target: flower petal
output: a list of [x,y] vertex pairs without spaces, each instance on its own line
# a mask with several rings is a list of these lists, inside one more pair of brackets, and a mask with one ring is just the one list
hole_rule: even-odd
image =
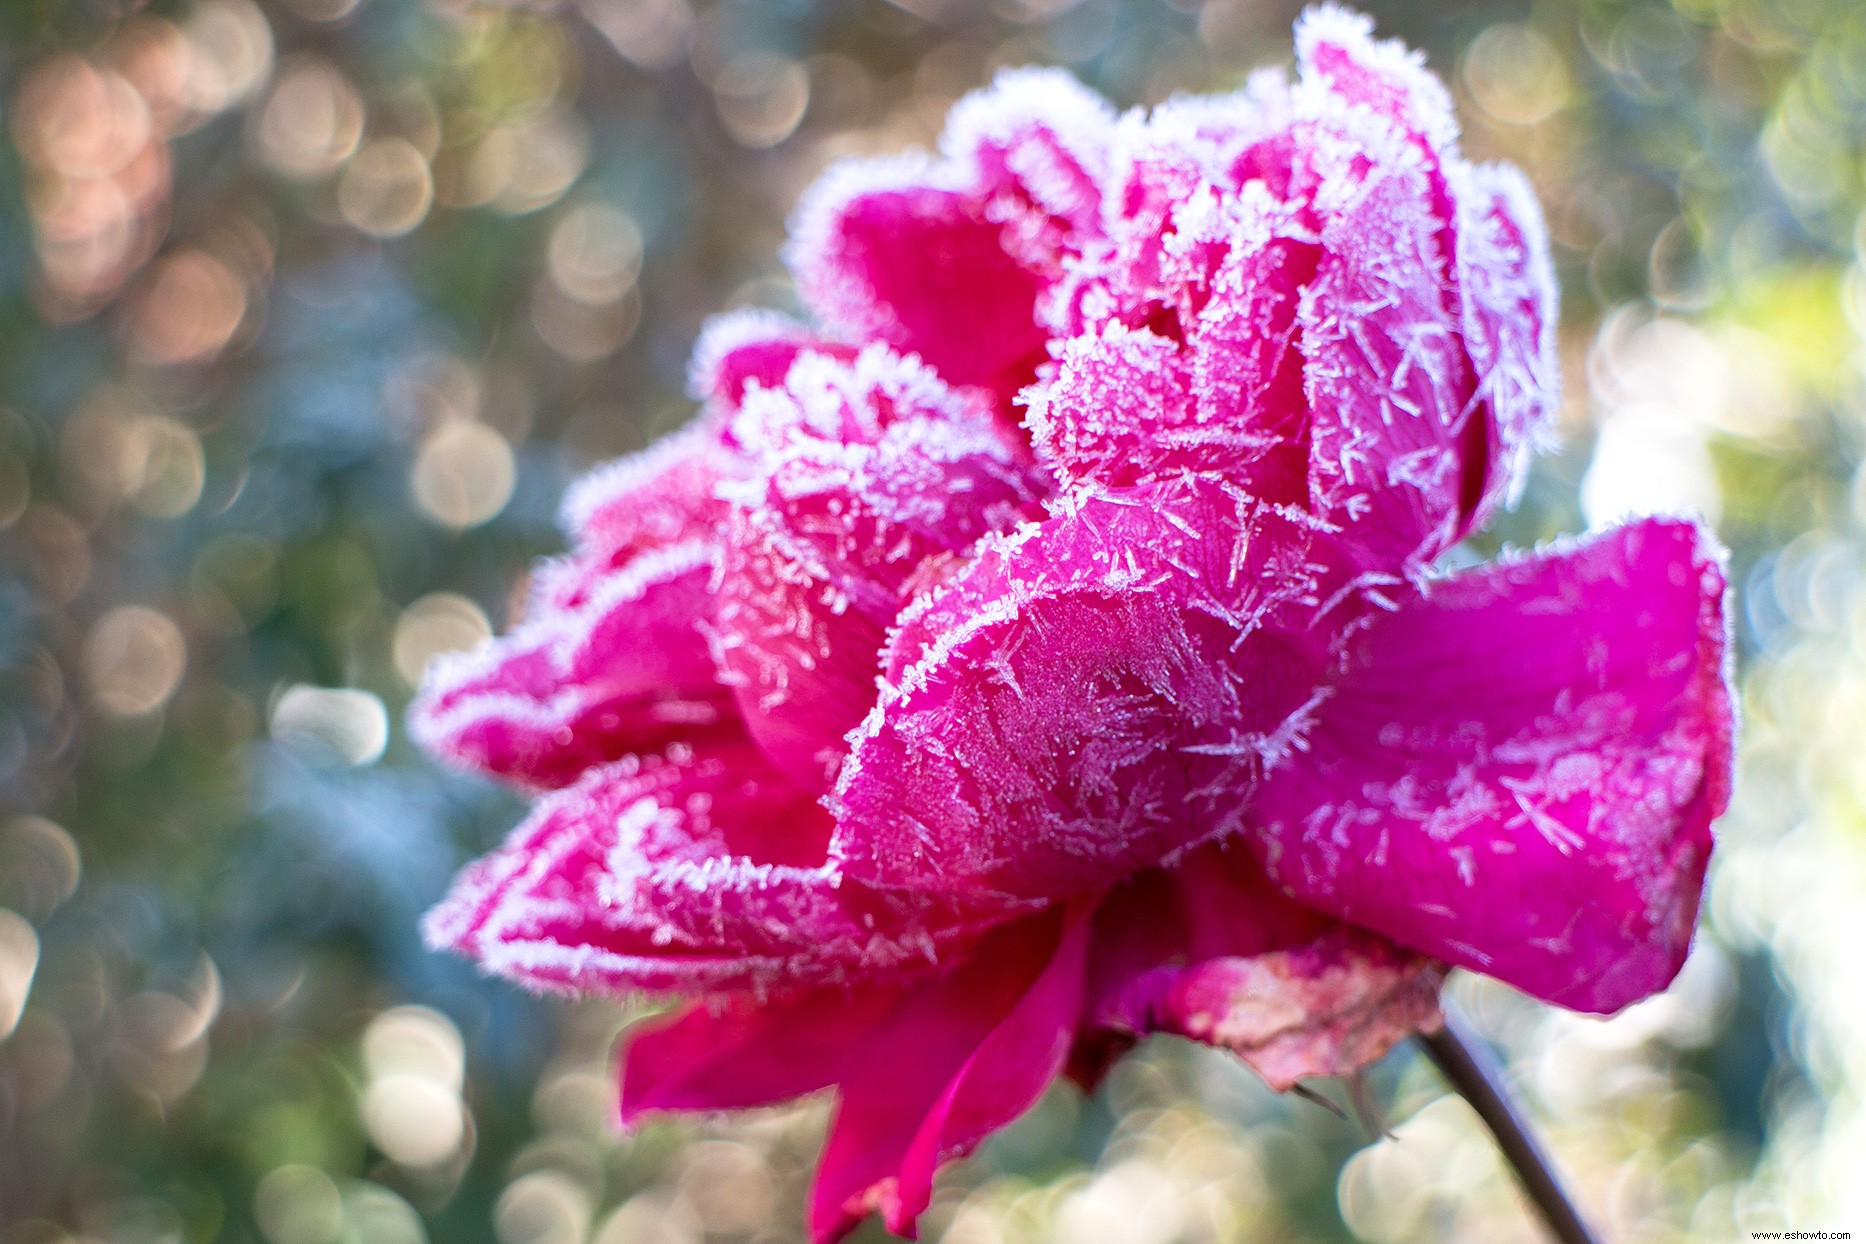
[[1111,117],[1106,104],[1062,72],[1026,71],[1001,75],[994,87],[957,106],[939,160],[916,158],[844,162],[819,181],[801,205],[793,222],[788,258],[806,303],[832,327],[856,340],[883,340],[904,352],[916,353],[953,384],[985,386],[1006,402],[1029,380],[1044,357],[1044,334],[1035,321],[1035,301],[1099,217],[1098,189]]
[[1107,157],[1115,117],[1108,103],[1064,70],[1041,68],[1001,70],[990,87],[962,98],[950,112],[939,146],[949,163],[972,170],[971,182],[987,200],[986,216],[1014,223],[1011,251],[1031,264],[1048,267],[1099,228]]
[[721,1111],[775,1105],[836,1084],[842,1077],[852,1054],[900,998],[901,989],[887,983],[856,988],[830,987],[765,998],[742,994],[699,1001],[674,1015],[645,1022],[624,1035],[620,1117],[629,1126],[650,1111]]
[[1437,78],[1425,68],[1423,56],[1397,40],[1375,40],[1372,18],[1326,3],[1306,10],[1295,26],[1296,54],[1304,83],[1316,92],[1369,109],[1420,136],[1421,143],[1439,149],[1454,149],[1457,133],[1451,97]]
[[727,416],[736,413],[750,384],[771,388],[780,385],[795,360],[806,351],[848,359],[856,353],[853,347],[828,341],[803,324],[780,313],[762,308],[744,308],[710,318],[694,346],[689,368],[689,391],[691,396]]
[[877,1209],[893,1232],[911,1235],[914,1220],[927,1206],[938,1161],[963,1152],[1031,1107],[1063,1066],[1080,1017],[1089,922],[1085,905],[1046,911],[993,932],[959,967],[912,992],[875,1028],[847,1063],[834,1122],[812,1193],[809,1228],[818,1244],[838,1240]]
[[1286,1090],[1303,1078],[1350,1074],[1385,1054],[1399,1039],[1438,1023],[1436,998],[1444,967],[1291,900],[1275,888],[1249,853],[1234,844],[1207,844],[1170,868],[1145,871],[1114,889],[1097,911],[1090,960],[1089,1041],[1107,1033],[1133,1037],[1164,1031],[1233,1050],[1277,1090]]
[[733,452],[722,439],[723,416],[715,410],[642,451],[613,460],[586,473],[567,490],[559,511],[560,525],[594,573],[617,568],[633,554],[715,536],[726,509],[714,495],[719,484],[739,469]]
[[1450,95],[1419,54],[1395,40],[1375,40],[1371,19],[1336,7],[1311,8],[1298,23],[1295,42],[1305,90],[1390,118],[1418,152],[1435,196],[1443,200],[1438,248],[1452,265],[1447,288],[1475,381],[1473,404],[1480,413],[1466,424],[1462,535],[1481,526],[1499,505],[1519,492],[1531,453],[1545,433],[1559,394],[1554,332],[1557,302],[1545,226],[1536,198],[1519,172],[1507,166],[1472,166],[1461,157]]
[[1107,237],[1090,248],[1051,302],[1058,370],[1031,393],[1029,422],[1038,448],[1067,481],[1122,488],[1190,471],[1225,480],[1268,503],[1300,506],[1342,532],[1336,548],[1366,570],[1418,569],[1472,529],[1519,481],[1528,448],[1553,407],[1553,299],[1541,218],[1513,173],[1470,167],[1459,156],[1444,88],[1398,45],[1374,43],[1363,20],[1319,9],[1299,36],[1304,78],[1292,92],[1260,78],[1236,101],[1178,103],[1122,125]]
[[748,728],[775,763],[806,789],[826,790],[846,750],[845,736],[874,705],[881,644],[927,559],[962,551],[988,532],[1011,527],[1034,505],[1041,485],[1016,438],[975,395],[949,389],[920,363],[873,346],[853,364],[811,358],[793,369],[784,389],[764,392],[751,399],[738,424],[743,441],[760,446],[756,476],[733,490],[713,642],[720,678],[733,688]]
[[1330,594],[1308,556],[1312,533],[1300,520],[1195,483],[1124,496],[1079,499],[1051,520],[990,541],[944,590],[908,611],[888,654],[890,686],[857,733],[830,804],[839,822],[833,851],[849,874],[911,891],[1054,896],[1098,888],[1238,826],[1263,766],[1296,738],[1334,631],[1322,621]]
[[591,772],[576,785],[543,797],[502,849],[469,867],[425,924],[430,944],[461,951],[491,971],[536,987],[607,991],[753,988],[850,981],[885,972],[908,975],[932,970],[940,956],[1017,911],[999,904],[986,908],[903,895],[883,895],[841,877],[824,858],[831,823],[810,797],[770,769],[747,739],[716,736],[698,747],[674,746],[665,756],[627,759]]
[[1648,520],[1537,555],[1458,575],[1424,589],[1359,634],[1302,753],[1294,755],[1264,784],[1251,833],[1271,876],[1296,898],[1418,950],[1488,973],[1559,1005],[1610,1012],[1666,986],[1682,962],[1693,926],[1714,818],[1727,804],[1732,763],[1723,576],[1710,537],[1686,521]]
[[514,630],[473,652],[435,661],[410,712],[410,732],[428,749],[456,764],[537,788],[561,787],[598,764],[730,718],[733,711],[696,623],[711,610],[710,581],[717,552],[710,540],[691,540],[639,553],[612,569],[586,556],[546,565],[537,576],[530,618]]
[[1448,169],[1453,179],[1466,183],[1458,193],[1460,223],[1457,236],[1458,286],[1462,299],[1463,338],[1478,377],[1478,394],[1496,430],[1487,447],[1489,481],[1484,501],[1473,510],[1467,528],[1481,528],[1498,504],[1514,503],[1527,473],[1529,460],[1547,434],[1561,387],[1555,334],[1558,303],[1546,228],[1536,196],[1521,173],[1509,166],[1489,165]]
[[514,630],[473,652],[434,662],[410,711],[411,732],[424,746],[457,764],[540,789],[572,783],[585,769],[731,716],[730,695],[719,685],[699,622],[711,613],[710,581],[716,563],[718,531],[727,511],[714,492],[735,466],[714,415],[638,454],[616,460],[586,475],[565,497],[561,518],[576,547],[569,556],[539,565],[524,620]]

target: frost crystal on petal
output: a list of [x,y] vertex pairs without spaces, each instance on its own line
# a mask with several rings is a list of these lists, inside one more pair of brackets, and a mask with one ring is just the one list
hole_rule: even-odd
[[1292,91],[1261,79],[1231,101],[1181,101],[1120,125],[1107,223],[1045,305],[1058,367],[1029,396],[1035,443],[1067,481],[1116,488],[1187,471],[1225,478],[1263,500],[1300,507],[1344,532],[1339,546],[1368,570],[1420,567],[1466,533],[1513,490],[1553,402],[1552,299],[1541,219],[1513,176],[1462,161],[1445,91],[1403,48],[1371,41],[1367,22],[1335,9],[1315,10],[1298,31],[1300,79]]
[[962,552],[987,533],[1009,528],[1033,508],[1043,486],[1025,452],[978,393],[950,389],[922,364],[872,346],[852,363],[809,355],[794,365],[783,386],[753,394],[734,426],[756,462],[750,478],[725,490],[732,501],[712,637],[721,678],[732,687],[749,729],[778,765],[809,790],[826,787],[845,751],[844,737],[873,706],[881,645],[928,560]]
[[827,983],[924,973],[1009,912],[950,902],[876,893],[839,876],[825,854],[831,824],[811,798],[769,767],[746,739],[724,738],[593,769],[577,784],[543,798],[502,849],[471,867],[426,922],[430,943],[465,951],[489,970],[536,987],[622,992],[769,987],[775,983]]
[[1209,485],[1189,483],[1135,495],[1090,498],[1003,541],[989,541],[957,576],[907,614],[887,656],[891,684],[856,734],[831,804],[839,822],[834,850],[850,874],[915,891],[1064,895],[1091,889],[1241,827],[1247,800],[1261,775],[1299,735],[1329,644],[1327,582],[1308,558],[1311,533],[1300,521]]
[[717,529],[725,511],[712,493],[729,466],[716,430],[704,423],[656,447],[598,470],[571,492],[562,508],[578,544],[568,557],[542,565],[534,577],[525,620],[512,631],[474,652],[441,659],[430,669],[410,714],[411,729],[421,743],[451,761],[536,788],[571,783],[585,768],[714,724],[731,713],[729,696],[719,687],[698,623],[712,611],[709,584],[718,558]]
[[1682,963],[1693,926],[1715,818],[1727,804],[1733,763],[1723,576],[1714,546],[1690,523],[1651,519],[1536,556],[1470,571],[1418,590],[1356,637],[1308,742],[1266,785],[1250,835],[1273,877],[1300,900],[1427,953],[1486,972],[1561,1005],[1610,1012],[1666,986]]

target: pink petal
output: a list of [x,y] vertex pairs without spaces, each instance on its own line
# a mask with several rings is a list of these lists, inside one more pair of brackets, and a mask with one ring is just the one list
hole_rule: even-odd
[[1062,1067],[1080,1017],[1088,930],[1087,906],[1053,910],[1000,928],[958,967],[909,994],[850,1058],[843,1076],[839,1105],[812,1194],[809,1228],[818,1244],[840,1239],[877,1210],[896,1234],[912,1235],[914,1220],[927,1206],[938,1161],[962,1153],[1030,1108]]
[[756,384],[768,388],[780,386],[794,361],[805,351],[847,359],[857,352],[850,346],[825,340],[806,326],[778,312],[756,308],[744,308],[710,318],[696,342],[689,367],[689,391],[693,397],[728,416],[737,411],[749,386]]
[[637,554],[611,570],[588,556],[548,565],[539,572],[530,618],[513,631],[477,651],[435,661],[410,712],[410,731],[426,748],[454,763],[537,788],[565,786],[590,767],[690,731],[706,729],[733,714],[696,623],[711,610],[710,581],[717,552],[711,541],[691,540]]
[[1472,398],[1477,384],[1462,340],[1440,218],[1432,214],[1433,178],[1394,150],[1379,152],[1369,167],[1360,142],[1318,142],[1310,155],[1323,167],[1321,255],[1314,279],[1304,290],[1297,330],[1304,362],[1304,391],[1312,414],[1309,487],[1312,510],[1339,524],[1352,522],[1364,565],[1416,565],[1435,556],[1462,535],[1483,491],[1488,432]]
[[1097,888],[1238,827],[1262,768],[1297,738],[1334,630],[1322,621],[1331,594],[1308,555],[1313,533],[1297,520],[1202,484],[1078,501],[1055,518],[986,544],[950,584],[906,614],[888,655],[890,686],[856,735],[831,802],[839,826],[833,850],[849,874],[917,891],[1055,896]]
[[735,453],[722,441],[723,415],[713,411],[640,452],[600,465],[579,478],[566,492],[560,508],[560,524],[595,573],[619,568],[629,555],[691,541],[715,539],[726,510],[714,495],[720,482],[739,471]]
[[1475,382],[1474,402],[1482,412],[1467,425],[1462,535],[1483,525],[1495,508],[1519,490],[1530,454],[1552,416],[1559,390],[1554,335],[1557,302],[1545,228],[1536,198],[1519,172],[1506,166],[1472,166],[1460,156],[1451,101],[1441,82],[1425,68],[1422,56],[1396,41],[1376,41],[1370,19],[1344,10],[1324,8],[1307,11],[1297,28],[1297,48],[1304,89],[1389,117],[1419,154],[1438,203],[1434,213],[1442,220],[1437,246],[1452,266],[1448,288]]
[[620,1111],[622,1121],[630,1126],[650,1111],[721,1111],[774,1105],[836,1084],[844,1075],[851,1055],[901,997],[901,988],[880,984],[857,989],[829,987],[762,999],[742,994],[696,1002],[677,1013],[640,1024],[624,1037]]
[[754,397],[737,423],[742,441],[759,448],[756,476],[731,492],[736,503],[728,529],[713,647],[722,679],[733,687],[749,730],[779,767],[808,789],[826,789],[846,749],[845,736],[874,705],[881,644],[927,559],[963,550],[988,532],[1013,526],[1034,503],[1040,483],[1012,433],[976,398],[948,388],[921,365],[873,346],[853,364],[813,359],[794,368],[785,388]]
[[1463,536],[1513,489],[1554,401],[1553,298],[1540,214],[1514,174],[1469,166],[1458,156],[1447,94],[1410,52],[1371,40],[1368,22],[1319,9],[1301,27],[1302,79],[1293,91],[1261,77],[1238,99],[1179,101],[1121,125],[1108,235],[1091,245],[1047,304],[1058,370],[1030,394],[1030,424],[1037,447],[1067,481],[1122,488],[1192,471],[1226,481],[1269,503],[1300,506],[1341,531],[1336,550],[1371,572],[1419,568]]
[[1066,72],[1058,69],[1022,68],[1001,71],[988,89],[968,94],[951,109],[939,146],[948,163],[971,172],[970,182],[987,201],[986,215],[1016,223],[1014,253],[1034,264],[1049,266],[1099,228],[1114,113],[1105,101]]
[[1497,431],[1488,444],[1488,485],[1484,503],[1475,509],[1467,524],[1472,531],[1482,526],[1498,503],[1514,502],[1533,454],[1551,422],[1560,389],[1556,328],[1558,302],[1545,228],[1537,198],[1522,174],[1510,166],[1488,165],[1452,170],[1467,182],[1458,194],[1460,221],[1457,237],[1458,287],[1463,300],[1462,325],[1465,344],[1479,379],[1478,393]]
[[1167,475],[1193,472],[1228,479],[1268,502],[1306,507],[1310,501],[1310,439],[1298,314],[1300,299],[1316,273],[1318,247],[1299,237],[1232,220],[1211,225],[1226,236],[1189,337],[1176,317],[1155,313],[1136,328],[1114,318],[1059,345],[1056,378],[1032,392],[1028,420],[1037,446],[1066,476],[1126,488]]
[[732,713],[729,694],[719,685],[699,622],[712,613],[710,582],[718,556],[718,533],[728,510],[714,495],[722,479],[737,468],[714,415],[636,455],[616,460],[588,474],[565,495],[561,521],[576,543],[570,556],[542,564],[534,576],[526,619],[508,634],[472,653],[435,662],[410,712],[411,732],[425,747],[457,764],[542,789],[571,783],[587,768],[720,721]]
[[502,849],[469,867],[425,924],[430,943],[466,953],[488,970],[536,987],[603,991],[725,989],[851,981],[876,974],[928,972],[942,954],[1016,912],[872,891],[840,876],[824,856],[831,822],[811,798],[771,770],[748,740],[718,737],[697,746],[676,745],[662,757],[630,758],[591,772],[575,785],[541,798]]
[[1714,818],[1727,804],[1732,763],[1723,576],[1710,537],[1688,522],[1648,520],[1538,555],[1458,575],[1423,589],[1357,636],[1303,751],[1278,768],[1262,789],[1252,835],[1273,878],[1296,898],[1418,950],[1488,973],[1560,1005],[1609,1012],[1666,986],[1682,962],[1693,926]]
[[1422,54],[1395,40],[1375,40],[1372,18],[1330,4],[1306,9],[1294,28],[1297,58],[1304,84],[1360,107],[1368,108],[1421,137],[1422,142],[1438,149],[1454,150],[1457,136],[1451,98],[1440,81],[1425,68]]
[[1097,911],[1091,953],[1089,1018],[1095,1032],[1139,1036],[1162,1031],[1232,1049],[1277,1089],[1286,1090],[1303,1078],[1350,1074],[1380,1057],[1402,1038],[1438,1022],[1436,998],[1444,967],[1282,896],[1244,849],[1213,843],[1191,853],[1173,867],[1140,873],[1114,890]]
[[1062,72],[1026,71],[1001,75],[996,85],[955,107],[940,159],[892,159],[842,163],[819,181],[797,211],[788,256],[806,303],[826,322],[852,339],[878,339],[921,357],[954,384],[984,386],[1006,401],[1031,379],[1044,356],[1044,334],[1035,321],[1035,301],[1099,219],[1099,189],[1110,117],[1107,105]]

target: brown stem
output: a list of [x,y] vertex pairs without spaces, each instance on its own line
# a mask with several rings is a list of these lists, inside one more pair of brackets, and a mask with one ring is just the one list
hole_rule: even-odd
[[1419,1035],[1429,1057],[1454,1088],[1473,1106],[1490,1131],[1556,1238],[1563,1244],[1600,1244],[1600,1238],[1587,1226],[1561,1185],[1548,1154],[1511,1095],[1503,1071],[1488,1047],[1470,1032],[1461,1014],[1446,1000],[1443,1029],[1436,1033]]

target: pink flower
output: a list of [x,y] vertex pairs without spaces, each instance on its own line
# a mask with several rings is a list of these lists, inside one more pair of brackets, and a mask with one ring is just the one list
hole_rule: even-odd
[[434,671],[412,714],[417,735],[441,755],[540,792],[531,817],[431,915],[429,938],[535,987],[676,994],[696,1000],[627,1043],[621,1112],[748,1108],[835,1086],[839,1104],[810,1210],[816,1239],[835,1240],[872,1210],[904,1232],[927,1203],[936,1166],[1023,1112],[1060,1072],[1088,1083],[1141,1034],[1168,1031],[1233,1049],[1275,1086],[1358,1069],[1436,1017],[1446,966],[1465,965],[1569,1008],[1609,1012],[1664,987],[1683,960],[1732,759],[1722,575],[1713,540],[1690,522],[1650,519],[1473,570],[1441,571],[1439,558],[1511,496],[1555,399],[1554,298],[1536,204],[1517,173],[1462,160],[1443,87],[1361,19],[1323,7],[1298,26],[1299,77],[1120,117],[1058,72],[1015,71],[955,108],[939,156],[840,165],[799,209],[789,259],[818,328],[755,312],[717,320],[696,348],[694,428],[583,480],[564,505],[572,553],[538,570],[526,621],[491,647]]

